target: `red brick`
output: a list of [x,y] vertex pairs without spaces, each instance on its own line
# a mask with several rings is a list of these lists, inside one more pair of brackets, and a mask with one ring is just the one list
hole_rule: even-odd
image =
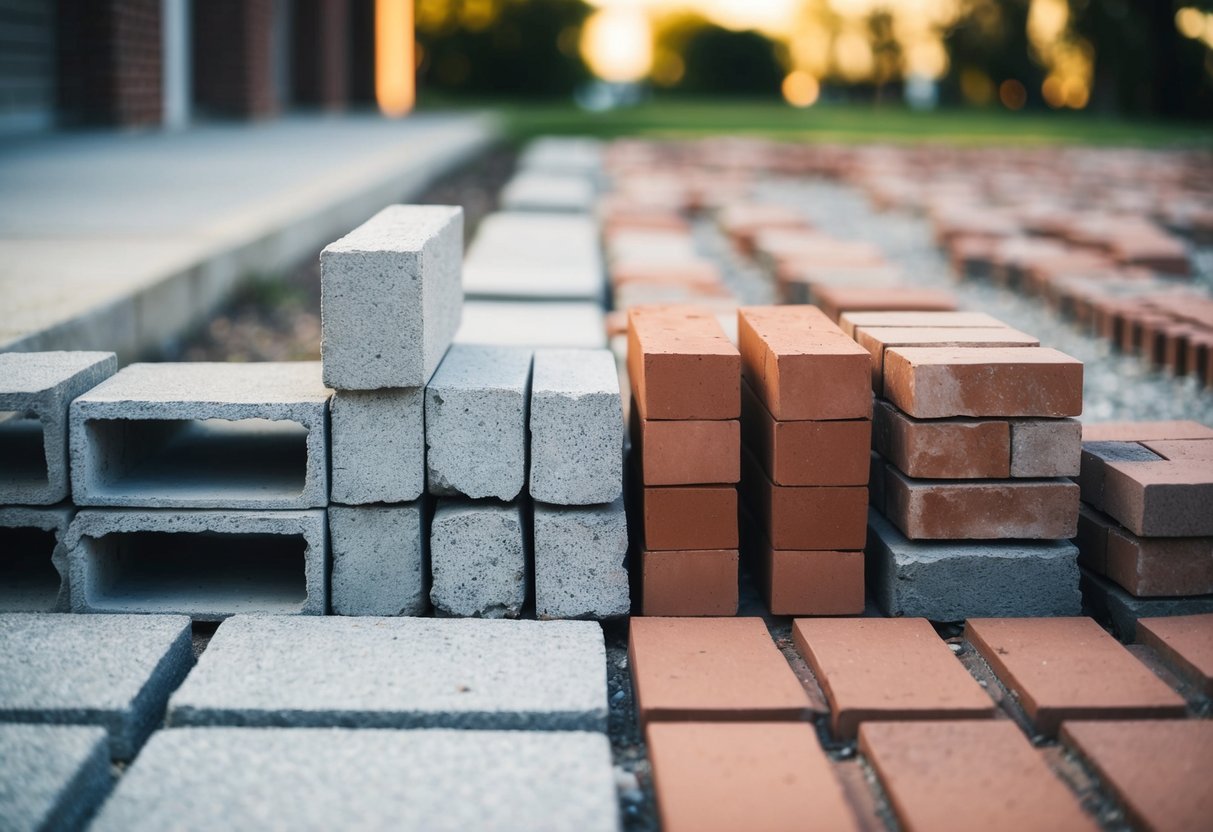
[[814,306],[744,307],[738,310],[738,334],[743,370],[746,380],[774,418],[782,421],[860,419],[870,418],[872,405],[868,377],[870,360],[866,352],[845,335]]
[[852,336],[857,327],[941,327],[986,328],[1007,328],[1006,324],[985,313],[964,311],[902,311],[896,312],[874,311],[855,311],[843,313],[839,320],[839,325],[845,334]]
[[1063,417],[1080,415],[1082,408],[1082,363],[1054,349],[914,347],[887,349],[885,356],[885,396],[907,414],[920,418],[977,417]]
[[837,286],[822,286],[817,289],[815,300],[822,309],[835,322],[843,313],[867,311],[954,311],[957,305],[955,297],[950,291],[911,287],[889,288],[860,288]]
[[751,566],[751,573],[773,615],[823,616],[858,615],[864,611],[865,603],[864,553],[859,551],[777,550],[771,546],[764,533],[756,529],[751,531],[747,548]]
[[810,827],[825,830],[859,830],[833,766],[819,744],[812,725],[791,723],[651,723],[645,731],[661,828],[667,832],[735,832],[739,830],[790,830]]
[[1186,832],[1208,828],[1213,814],[1213,789],[1209,789],[1209,774],[1213,769],[1213,722],[1206,720],[1147,720],[1143,721],[1067,722],[1062,729],[1062,742],[1086,760],[1124,809],[1126,817],[1133,828],[1155,832]]
[[1178,669],[1183,676],[1193,681],[1205,696],[1213,697],[1213,614],[1154,618],[1142,618],[1137,621],[1137,641],[1152,647],[1171,665]]
[[1112,523],[1107,533],[1105,575],[1137,597],[1162,597],[1213,594],[1213,537],[1157,538],[1141,538]]
[[644,487],[642,494],[643,538],[645,548],[652,550],[730,549],[738,548],[737,520],[738,502],[736,486],[714,485],[707,486]]
[[965,635],[1016,698],[1039,733],[1054,737],[1063,721],[1074,719],[1119,719],[1185,715],[1185,701],[1089,617],[1016,619],[970,619],[965,625]]
[[1102,511],[1106,510],[1105,489],[1109,463],[1128,461],[1158,461],[1162,458],[1138,442],[1088,441],[1083,444],[1080,459],[1080,471],[1079,482],[1083,501]]
[[1144,441],[1140,443],[1165,459],[1175,461],[1201,461],[1213,463],[1213,439],[1178,439],[1176,440],[1156,440]]
[[740,478],[741,428],[738,420],[642,420],[634,409],[631,413],[633,453],[639,461],[642,483],[651,486],[699,484],[722,484],[737,483]]
[[924,618],[800,619],[794,622],[793,633],[797,649],[810,664],[831,705],[833,734],[846,739],[854,739],[860,723],[871,721],[924,720],[985,718],[994,715],[995,705]]
[[1011,421],[1011,476],[1017,478],[1075,477],[1080,474],[1082,425],[1075,419],[1027,419]]
[[747,446],[761,464],[767,476],[778,485],[863,485],[867,484],[872,430],[872,423],[867,420],[809,421],[778,421],[773,418],[747,384],[743,381],[742,396],[742,431]]
[[1213,438],[1213,429],[1191,420],[1170,421],[1112,422],[1083,424],[1082,438],[1084,442],[1099,441],[1140,442],[1161,440]]
[[669,306],[648,306],[629,309],[628,368],[635,402],[643,418],[656,420],[685,419],[726,420],[740,418],[740,356],[713,314],[691,307]]
[[870,353],[872,360],[872,387],[877,395],[883,395],[884,358],[886,349],[905,347],[1039,347],[1039,340],[1027,334],[1011,328],[893,327],[858,327],[853,334],[856,342]]
[[738,606],[738,549],[722,550],[641,551],[640,614],[647,616],[731,616],[736,614]]
[[867,488],[860,486],[824,486],[798,487],[774,485],[762,470],[761,466],[749,452],[744,451],[742,463],[742,495],[755,519],[767,533],[768,538],[775,548],[783,550],[858,550],[863,548],[866,538]]
[[970,832],[1017,832],[1034,829],[1095,831],[1100,827],[1084,813],[1076,797],[1052,771],[1044,758],[1011,720],[866,723],[859,729],[859,749],[875,770],[901,829],[907,832]]
[[1165,461],[1111,462],[1105,464],[1103,493],[1104,511],[1135,534],[1145,537],[1192,537],[1213,535],[1213,466],[1202,460]]
[[803,720],[811,715],[811,704],[805,689],[775,644],[761,618],[632,618],[629,627],[629,658],[639,720],[643,724],[658,721],[742,721]]
[[969,479],[1006,478],[1010,476],[1011,432],[1008,422],[995,420],[918,420],[906,415],[884,400],[878,400],[875,405],[873,424],[873,446],[887,460],[908,476],[930,479]]

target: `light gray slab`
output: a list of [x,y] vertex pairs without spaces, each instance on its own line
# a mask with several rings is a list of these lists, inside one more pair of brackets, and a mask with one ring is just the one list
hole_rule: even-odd
[[81,828],[111,789],[112,780],[106,734],[103,728],[61,726],[0,724],[0,828],[6,832],[35,832],[39,830],[76,830]]
[[604,293],[604,271],[596,221],[584,214],[507,211],[489,215],[482,221],[464,262],[463,285],[468,299],[560,301],[580,300],[601,303]]
[[332,566],[330,591],[332,611],[336,615],[369,616],[424,615],[429,608],[428,587],[428,536],[424,527],[424,508],[420,502],[403,505],[384,505],[349,507],[331,506],[328,512]]
[[29,506],[0,506],[0,612],[66,612],[70,607],[69,565],[65,541],[66,532],[75,510],[70,504],[49,507]]
[[499,202],[506,211],[568,212],[588,214],[594,209],[596,197],[594,183],[588,176],[568,173],[555,173],[533,170],[523,170],[516,173],[504,186],[500,195]]
[[603,143],[596,139],[581,137],[545,136],[531,141],[522,152],[518,160],[519,170],[536,170],[548,173],[594,175],[600,171],[602,165]]
[[330,497],[333,502],[347,505],[412,502],[425,492],[424,391],[421,387],[371,391],[336,391],[331,402],[331,455],[332,477]]
[[463,322],[455,339],[456,344],[507,345],[533,347],[604,348],[607,344],[605,317],[600,303],[587,301],[567,302],[480,301],[469,300],[464,307]]
[[602,619],[626,615],[630,610],[629,580],[625,562],[628,546],[627,520],[623,497],[608,505],[582,506],[552,506],[536,503],[534,507],[533,534],[536,614],[541,618],[583,618]]

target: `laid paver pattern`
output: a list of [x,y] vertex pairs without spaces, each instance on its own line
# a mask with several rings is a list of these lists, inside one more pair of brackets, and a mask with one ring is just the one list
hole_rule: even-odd
[[1137,642],[1151,646],[1165,661],[1175,667],[1206,696],[1213,698],[1213,614],[1140,619],[1137,624]]
[[80,828],[108,793],[113,782],[106,731],[99,727],[0,724],[0,828],[7,830],[74,830]]

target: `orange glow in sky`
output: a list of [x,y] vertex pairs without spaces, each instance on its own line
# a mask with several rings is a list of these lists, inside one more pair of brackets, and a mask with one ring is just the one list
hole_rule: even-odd
[[375,0],[375,89],[377,102],[381,111],[387,116],[395,118],[405,115],[413,108],[415,101],[415,56],[413,0]]

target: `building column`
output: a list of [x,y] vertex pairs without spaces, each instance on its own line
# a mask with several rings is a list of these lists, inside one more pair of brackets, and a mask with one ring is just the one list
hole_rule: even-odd
[[296,103],[328,110],[344,109],[349,99],[350,67],[350,0],[295,0],[292,45],[293,85],[294,99]]
[[191,23],[190,0],[162,0],[162,63],[163,123],[166,128],[177,129],[187,126],[191,117],[192,92],[191,77]]
[[61,122],[68,125],[99,124],[130,126],[159,124],[162,117],[162,55],[161,0],[58,0],[57,99]]
[[281,109],[275,87],[274,27],[276,3],[272,0],[200,0],[193,3],[193,81],[194,101],[199,110],[211,115],[245,118],[264,118],[275,114]]

